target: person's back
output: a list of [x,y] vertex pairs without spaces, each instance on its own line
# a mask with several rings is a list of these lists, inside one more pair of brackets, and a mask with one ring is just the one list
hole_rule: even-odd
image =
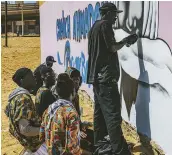
[[43,112],[47,109],[50,104],[51,104],[56,100],[52,93],[49,89],[44,86],[43,86],[39,88],[36,95],[35,100],[36,111],[39,116],[42,117]]
[[76,155],[80,155],[81,153],[79,135],[80,131],[80,119],[78,114],[73,104],[72,105],[72,101],[75,96],[75,89],[73,81],[70,78],[66,73],[63,73],[58,76],[56,87],[56,90],[59,96],[59,99],[48,107],[48,108],[44,113],[42,118],[42,122],[40,132],[40,139],[41,141],[45,141],[48,149],[48,153],[51,154],[60,154],[64,153]]
[[[115,53],[110,52],[110,51],[109,47],[113,40],[114,41],[115,41],[114,37],[114,33],[112,29],[112,27],[108,22],[107,20],[103,20],[103,19],[95,22],[90,31],[88,37],[88,51],[89,53],[88,66],[87,83],[93,84],[95,81],[96,78],[98,80],[95,82],[103,83],[115,78],[117,82],[119,78],[119,65],[117,52]],[[103,34],[108,34],[106,33],[111,34],[108,38]]]
[[[40,140],[45,139],[49,155],[50,154],[60,154],[63,152],[67,152],[76,155],[80,155],[81,151],[79,145],[79,139],[77,139],[77,137],[79,138],[79,122],[80,120],[76,110],[75,109],[71,102],[65,100],[60,99],[51,105],[49,107],[44,113],[41,128],[41,130],[45,130],[45,133],[40,133]],[[57,109],[55,108],[57,104],[61,105]],[[45,138],[46,135],[49,138]],[[55,111],[52,110],[54,109]],[[50,116],[53,115],[52,117]]]
[[58,77],[57,82],[55,88],[58,94],[59,99],[48,107],[48,109],[44,112],[41,126],[40,131],[40,139],[41,141],[45,141],[48,149],[48,153],[51,155],[51,154],[55,155],[57,154],[62,155],[60,154],[69,155],[90,155],[91,153],[85,150],[81,150],[80,145],[80,119],[76,109],[75,108],[72,102],[75,97],[76,93],[74,83],[67,73],[62,73],[58,75]]

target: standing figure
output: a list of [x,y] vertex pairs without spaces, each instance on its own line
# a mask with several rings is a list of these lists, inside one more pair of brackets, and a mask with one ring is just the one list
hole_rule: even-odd
[[112,148],[112,154],[119,155],[129,155],[131,154],[128,148],[128,146],[123,136],[121,125],[122,121],[121,112],[120,98],[117,81],[118,83],[120,73],[118,55],[117,51],[125,45],[129,46],[137,41],[137,35],[131,35],[125,38],[119,42],[116,42],[113,31],[112,26],[115,22],[118,17],[118,13],[121,13],[122,11],[117,9],[113,3],[106,3],[100,8],[101,20],[97,20],[93,25],[89,32],[88,37],[88,53],[89,57],[88,59],[88,63],[87,84],[93,84],[94,98],[95,102],[94,117],[94,143],[97,144],[99,140],[103,140],[106,135],[109,135]]

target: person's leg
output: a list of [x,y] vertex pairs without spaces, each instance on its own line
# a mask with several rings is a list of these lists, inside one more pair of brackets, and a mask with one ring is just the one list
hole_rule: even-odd
[[113,149],[113,153],[117,155],[121,155],[126,154],[124,155],[129,155],[131,154],[128,149],[127,144],[123,136],[121,125],[122,120],[121,113],[120,95],[119,94],[118,87],[117,83],[112,83],[107,85],[101,84],[99,85],[100,91],[100,106],[106,122],[108,133],[110,137],[110,141]]
[[81,136],[80,144],[82,149],[87,150],[91,152],[95,151],[94,150],[94,131],[90,129],[86,129],[85,131],[81,131],[83,132],[87,135],[86,138],[82,138]]
[[107,129],[105,121],[100,107],[99,100],[99,89],[98,85],[94,85],[94,89],[93,87],[94,93],[94,144],[97,144],[98,141],[103,139],[108,133],[107,134]]
[[90,129],[86,129],[86,133],[87,135],[86,140],[89,141],[93,146],[94,142],[94,131]]

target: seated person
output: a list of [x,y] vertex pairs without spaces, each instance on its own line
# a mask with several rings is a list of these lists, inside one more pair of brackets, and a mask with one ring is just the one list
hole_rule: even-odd
[[46,61],[42,64],[37,67],[33,73],[36,81],[36,85],[34,89],[33,90],[33,94],[35,95],[40,87],[43,85],[43,81],[41,77],[41,72],[40,74],[42,67],[48,67],[52,68],[54,63],[57,61],[55,61],[53,56],[47,56],[46,59]]
[[[81,148],[91,151],[93,150],[94,138],[94,134],[93,130],[87,128],[91,126],[92,126],[90,122],[80,122],[81,134]],[[78,91],[82,83],[82,78],[80,74],[80,71],[73,67],[68,67],[65,72],[68,74],[73,81],[75,86],[76,94],[75,99],[74,97],[73,103],[80,117],[81,117],[80,107],[79,100],[79,96]]]
[[42,122],[40,130],[40,139],[41,141],[45,141],[48,149],[48,153],[51,155],[62,155],[60,154],[69,155],[79,155],[83,154],[83,155],[87,153],[86,151],[82,151],[80,147],[80,119],[78,114],[73,104],[72,103],[73,98],[75,98],[75,93],[76,95],[74,84],[72,80],[70,78],[66,73],[63,73],[58,75],[57,83],[56,86],[56,90],[58,94],[59,99],[48,107],[48,108],[44,113],[42,118]]
[[52,86],[55,84],[55,75],[53,70],[52,69],[52,68],[45,66],[43,66],[40,71],[42,82],[43,80],[43,86],[41,86],[38,90],[36,95],[35,100],[36,111],[39,116],[42,117],[43,112],[47,109],[49,105],[53,103],[55,100],[56,102],[56,100],[51,91],[50,91]]
[[[39,153],[41,144],[41,141],[39,141],[40,120],[36,114],[35,106],[30,95],[31,89],[32,91],[36,84],[33,74],[31,70],[27,68],[19,68],[15,73],[12,78],[13,80],[19,87],[17,88],[9,95],[8,104],[6,108],[6,113],[9,118],[9,130],[12,135],[17,139],[24,148],[26,150],[25,153],[26,154]],[[42,155],[46,155],[47,154],[47,150],[45,149],[41,151]]]

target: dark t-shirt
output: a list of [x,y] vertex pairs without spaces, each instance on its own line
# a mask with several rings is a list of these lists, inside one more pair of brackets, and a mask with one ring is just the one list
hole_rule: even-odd
[[92,84],[96,82],[101,83],[105,83],[109,81],[115,79],[117,82],[119,79],[119,73],[120,75],[119,68],[119,62],[117,52],[112,53],[110,50],[111,45],[115,42],[114,34],[111,23],[110,25],[107,20],[99,20],[95,22],[90,31],[88,35],[88,56],[89,54],[88,63],[87,84]]
[[46,66],[46,63],[44,63],[42,64],[35,69],[34,73],[33,73],[36,81],[37,87],[40,88],[43,84],[43,79],[42,81],[40,72],[42,67]]
[[36,111],[39,116],[42,117],[43,112],[47,109],[49,105],[56,101],[56,100],[51,91],[47,88],[43,86],[44,87],[39,88],[39,89],[36,95],[35,101]]

